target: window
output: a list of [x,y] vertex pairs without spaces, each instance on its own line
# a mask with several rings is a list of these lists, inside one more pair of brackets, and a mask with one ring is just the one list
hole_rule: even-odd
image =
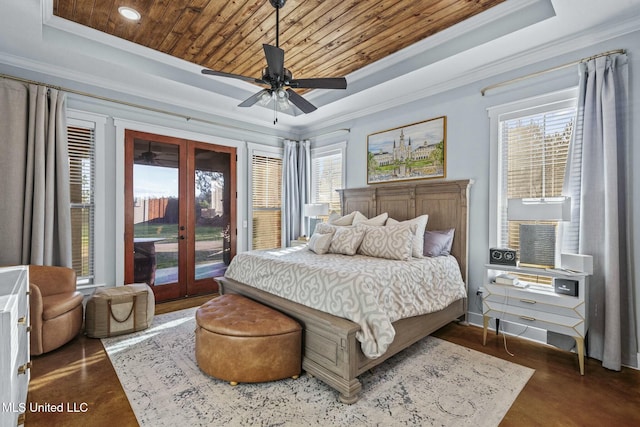
[[507,200],[513,198],[551,198],[561,196],[570,141],[574,126],[576,111],[575,91],[566,91],[559,93],[490,110],[492,129],[492,192],[491,199],[497,201],[497,205],[492,207],[490,245],[519,250],[519,226],[521,221],[507,221]]
[[273,154],[254,152],[251,161],[252,231],[251,249],[269,249],[281,246],[281,206],[282,184],[282,157]]
[[92,283],[94,279],[94,225],[95,203],[94,197],[95,189],[95,123],[78,120],[69,119],[67,128],[70,175],[71,221],[72,231],[72,266],[76,272],[79,284],[85,284]]
[[344,153],[346,145],[343,143],[319,148],[311,150],[311,201],[314,203],[329,203],[329,212],[341,212],[339,193],[335,190],[344,188]]

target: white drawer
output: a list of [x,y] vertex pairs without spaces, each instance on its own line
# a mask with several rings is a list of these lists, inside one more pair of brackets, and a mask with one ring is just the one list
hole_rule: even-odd
[[[0,426],[15,426],[19,415],[17,409],[26,402],[27,391],[30,378],[29,357],[29,326],[28,271],[28,266],[0,268],[0,402],[12,410],[0,411]],[[24,369],[24,373],[19,373],[20,366]]]
[[584,337],[586,330],[585,318],[570,317],[548,312],[530,309],[523,307],[512,306],[489,301],[485,301],[483,308],[484,315],[538,328],[556,332],[567,335]]
[[510,305],[519,306],[527,308],[533,308],[537,310],[560,314],[571,317],[586,318],[586,308],[585,299],[566,295],[557,294],[550,290],[531,288],[519,288],[514,286],[500,285],[491,283],[486,286],[486,292],[485,299],[490,301],[501,302]]
[[574,308],[572,308],[560,305],[552,305],[541,302],[534,298],[530,298],[530,295],[519,297],[490,294],[484,300],[485,302],[493,304],[497,303],[506,305],[556,314],[568,317],[580,318],[584,318],[584,305],[583,303]]

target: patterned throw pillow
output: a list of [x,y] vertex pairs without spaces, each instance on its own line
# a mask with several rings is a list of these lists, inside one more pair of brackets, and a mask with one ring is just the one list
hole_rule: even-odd
[[428,220],[428,215],[425,214],[412,219],[400,222],[391,218],[388,219],[385,226],[389,226],[399,224],[415,224],[416,228],[415,235],[413,239],[413,243],[412,256],[418,258],[424,258],[424,235],[426,227]]
[[314,231],[314,234],[331,234],[335,233],[335,232],[338,227],[338,226],[331,225],[327,223],[322,222],[317,224]]
[[409,224],[397,224],[399,225],[380,227],[365,227],[366,232],[358,252],[364,255],[395,260],[409,260],[412,256],[413,241],[415,225]]
[[337,254],[351,255],[355,255],[357,250],[361,243],[365,233],[362,231],[352,227],[337,227],[330,244],[329,252]]
[[312,237],[308,240],[307,248],[317,254],[325,254],[328,252],[332,239],[333,233],[328,233],[324,234],[318,233],[314,233]]

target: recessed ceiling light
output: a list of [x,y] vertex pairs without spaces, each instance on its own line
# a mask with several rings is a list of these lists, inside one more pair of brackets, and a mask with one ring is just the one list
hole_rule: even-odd
[[140,20],[141,16],[139,12],[134,9],[124,6],[122,6],[118,8],[118,12],[124,17],[127,19],[131,20],[136,21]]

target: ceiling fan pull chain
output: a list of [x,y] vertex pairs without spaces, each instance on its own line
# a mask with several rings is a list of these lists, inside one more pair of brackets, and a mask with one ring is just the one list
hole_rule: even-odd
[[273,122],[274,126],[276,125],[278,120],[277,119],[277,103],[275,99],[273,102],[274,120]]

